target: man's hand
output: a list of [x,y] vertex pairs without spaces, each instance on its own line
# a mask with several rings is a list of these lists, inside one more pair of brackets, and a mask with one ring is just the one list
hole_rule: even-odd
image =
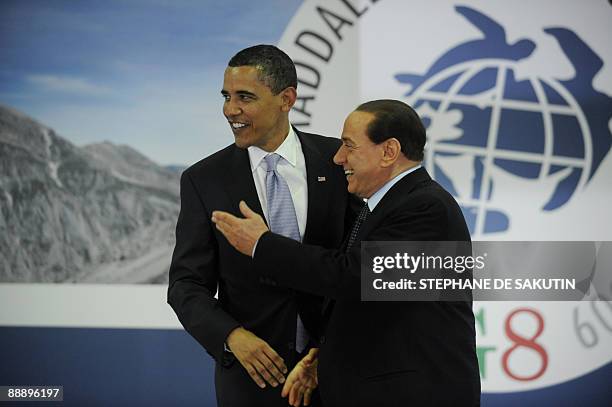
[[310,404],[312,393],[318,385],[317,369],[318,361],[318,348],[312,348],[309,352],[294,368],[290,373],[284,386],[281,393],[282,398],[289,396],[289,405],[296,407],[300,407],[303,398],[304,406],[308,406]]
[[284,374],[287,374],[287,368],[282,358],[263,340],[251,332],[239,326],[229,334],[226,341],[227,346],[259,387],[265,388],[267,382],[274,387],[285,382]]
[[259,238],[267,231],[269,230],[261,216],[250,209],[244,201],[240,201],[239,206],[241,213],[246,217],[242,219],[223,211],[213,211],[212,217],[212,221],[216,224],[216,228],[224,235],[230,244],[240,252],[248,256],[252,256],[254,247]]

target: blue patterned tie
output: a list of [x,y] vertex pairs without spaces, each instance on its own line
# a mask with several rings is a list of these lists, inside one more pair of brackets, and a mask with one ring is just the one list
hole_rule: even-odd
[[[281,158],[280,155],[274,153],[268,155],[264,158],[267,164],[266,185],[267,207],[269,227],[272,232],[279,234],[297,241],[301,241],[296,213],[290,191],[287,183],[277,170],[277,165]],[[308,335],[298,313],[297,320],[295,349],[300,353],[304,350],[308,341]]]

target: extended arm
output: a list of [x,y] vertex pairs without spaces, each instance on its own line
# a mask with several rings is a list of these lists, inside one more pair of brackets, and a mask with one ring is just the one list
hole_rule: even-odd
[[[360,246],[356,245],[348,252],[326,249],[319,246],[302,244],[294,240],[269,232],[260,216],[249,209],[245,204],[241,202],[240,209],[245,218],[241,219],[224,212],[215,212],[212,217],[218,228],[235,248],[245,255],[252,255],[253,247],[257,244],[254,254],[254,270],[262,276],[278,285],[332,298],[360,299],[361,263]],[[437,240],[446,223],[446,207],[435,200],[428,202],[423,202],[390,213],[368,237],[368,241],[411,241]]]

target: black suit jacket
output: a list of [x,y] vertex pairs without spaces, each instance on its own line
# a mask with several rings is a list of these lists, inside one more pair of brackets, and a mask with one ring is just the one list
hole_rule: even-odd
[[[315,336],[319,319],[321,299],[289,289],[267,284],[252,271],[252,259],[235,251],[216,229],[210,220],[213,210],[222,210],[241,216],[238,207],[239,200],[245,200],[249,207],[263,216],[252,174],[247,150],[231,145],[186,169],[181,178],[181,208],[176,229],[176,244],[170,268],[168,300],[185,329],[196,339],[217,362],[215,376],[218,405],[259,406],[288,405],[280,396],[280,388],[274,389],[269,386],[264,390],[258,388],[243,368],[230,353],[224,352],[224,343],[229,333],[238,326],[243,326],[267,342],[285,361],[290,370],[296,362],[295,345],[296,320],[298,309],[305,325]],[[304,241],[330,248],[339,247],[344,233],[347,202],[346,181],[341,167],[334,164],[332,159],[340,144],[338,139],[303,133],[295,130],[301,143],[306,165],[308,190],[307,220]],[[218,299],[213,298],[218,289]]]
[[276,284],[330,297],[327,327],[322,337],[319,361],[319,384],[323,404],[331,406],[471,406],[479,404],[480,384],[475,348],[475,331],[471,300],[462,302],[360,302],[360,241],[470,241],[470,236],[460,209],[454,199],[421,168],[407,175],[391,188],[361,226],[355,245],[347,252],[300,244],[269,232],[260,237],[255,254],[254,265],[258,274]]

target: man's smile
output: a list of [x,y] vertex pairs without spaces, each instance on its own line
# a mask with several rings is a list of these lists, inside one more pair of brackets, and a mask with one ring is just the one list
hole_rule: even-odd
[[241,122],[237,121],[228,121],[232,129],[235,133],[239,132],[250,126],[248,123]]

